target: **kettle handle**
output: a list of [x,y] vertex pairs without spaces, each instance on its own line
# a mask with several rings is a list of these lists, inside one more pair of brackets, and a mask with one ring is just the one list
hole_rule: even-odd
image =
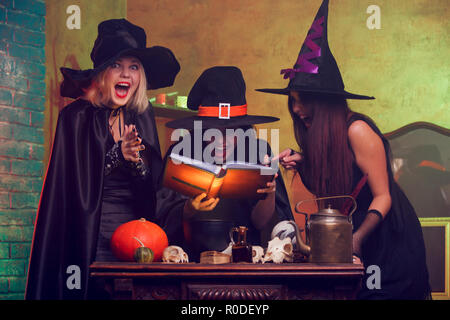
[[303,203],[305,202],[312,201],[324,200],[328,199],[347,198],[351,198],[353,202],[353,208],[351,212],[350,212],[348,216],[348,220],[351,221],[351,217],[354,212],[356,211],[357,205],[355,198],[349,195],[342,195],[338,196],[332,196],[317,198],[308,199],[299,201],[295,206],[295,211],[308,217],[308,214],[300,211],[298,210],[298,206]]

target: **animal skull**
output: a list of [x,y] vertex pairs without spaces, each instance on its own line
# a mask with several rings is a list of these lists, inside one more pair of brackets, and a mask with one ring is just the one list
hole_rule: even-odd
[[268,247],[265,255],[262,261],[264,263],[269,261],[273,261],[275,263],[282,263],[283,261],[292,262],[293,260],[293,245],[291,240],[292,239],[288,237],[282,240],[281,241],[277,236],[268,242]]
[[254,263],[263,262],[264,253],[264,249],[260,246],[252,246],[252,262]]
[[168,263],[185,263],[189,262],[188,256],[181,247],[172,245],[165,248],[163,252],[162,261]]

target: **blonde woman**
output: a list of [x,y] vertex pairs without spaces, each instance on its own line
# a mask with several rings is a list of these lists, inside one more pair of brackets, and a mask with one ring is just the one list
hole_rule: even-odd
[[146,35],[143,29],[123,19],[102,21],[98,27],[98,35],[91,53],[94,69],[84,70],[60,69],[65,79],[61,85],[61,95],[76,99],[60,112],[49,164],[39,205],[32,245],[26,293],[26,299],[73,299],[104,298],[89,279],[89,265],[94,261],[114,261],[115,257],[110,253],[109,242],[113,231],[122,223],[143,217],[153,221],[156,202],[157,179],[161,168],[161,157],[153,111],[146,95],[147,90],[171,86],[180,68],[175,56],[169,49],[161,47],[146,48]]

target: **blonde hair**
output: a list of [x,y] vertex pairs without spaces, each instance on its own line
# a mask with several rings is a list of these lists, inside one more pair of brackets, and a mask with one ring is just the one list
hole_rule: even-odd
[[[84,90],[85,91],[84,98],[90,102],[97,107],[103,107],[106,105],[108,105],[111,100],[110,90],[107,86],[106,77],[109,66],[104,70],[102,71],[93,78],[89,87]],[[139,84],[131,99],[127,102],[126,107],[128,109],[134,110],[138,113],[142,113],[146,110],[148,106],[147,87],[147,81],[144,68],[141,62],[137,59],[139,67],[139,71],[140,79]]]

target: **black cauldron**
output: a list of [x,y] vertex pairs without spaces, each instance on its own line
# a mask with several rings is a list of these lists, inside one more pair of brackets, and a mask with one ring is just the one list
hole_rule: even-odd
[[199,220],[193,219],[185,224],[185,234],[189,252],[190,260],[199,262],[200,254],[201,252],[214,250],[215,251],[222,251],[227,248],[230,242],[229,232],[231,228],[235,227],[235,222],[216,219],[206,220]]

